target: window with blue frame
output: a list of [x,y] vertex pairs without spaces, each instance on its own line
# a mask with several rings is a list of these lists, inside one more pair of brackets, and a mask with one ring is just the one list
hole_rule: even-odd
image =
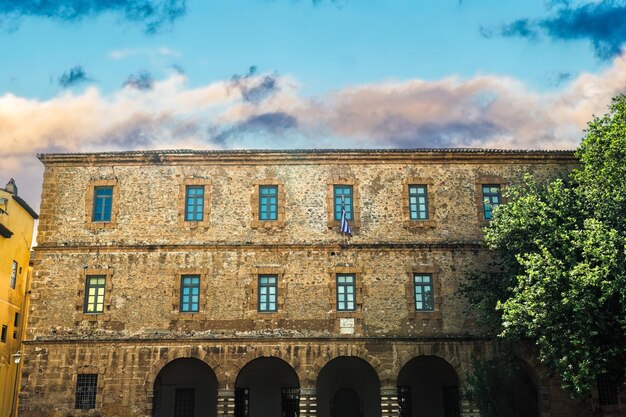
[[409,206],[410,220],[428,220],[428,200],[427,185],[409,185]]
[[111,220],[113,197],[113,186],[96,186],[94,189],[93,202],[92,221],[99,222],[110,222]]
[[199,312],[200,283],[200,275],[181,275],[180,300],[180,312]]
[[341,218],[342,208],[345,208],[346,214],[346,219],[350,221],[353,220],[353,214],[354,210],[353,203],[353,189],[352,185],[334,185],[334,219],[340,222]]
[[258,294],[259,298],[258,303],[258,312],[277,312],[277,275],[260,275],[258,278]]
[[414,286],[414,293],[415,307],[416,311],[434,311],[433,284],[432,275],[428,274],[413,274]]
[[263,185],[259,187],[259,220],[264,221],[276,221],[278,218],[278,187],[274,185]]
[[195,186],[197,185],[190,185],[186,186],[185,207],[185,221],[204,221],[204,185]]
[[337,311],[352,311],[356,310],[356,278],[354,274],[337,274],[336,277]]
[[501,204],[501,196],[500,185],[494,184],[491,184],[482,186],[483,199],[484,219],[487,220],[491,220],[493,215],[493,209]]

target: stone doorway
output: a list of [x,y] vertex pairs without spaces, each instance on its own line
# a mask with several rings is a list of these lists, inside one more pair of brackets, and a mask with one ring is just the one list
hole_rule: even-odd
[[317,417],[381,417],[380,384],[377,373],[369,363],[358,357],[345,356],[333,359],[324,366],[320,372],[316,383],[317,401]]
[[397,379],[400,409],[400,417],[460,417],[460,399],[459,380],[455,370],[447,361],[435,356],[419,356],[411,360],[403,366]]
[[154,384],[154,398],[153,417],[217,417],[217,379],[212,369],[206,363],[194,358],[181,358],[168,363],[159,373]]
[[299,380],[295,371],[287,362],[275,357],[262,357],[253,360],[244,366],[237,376],[235,387],[235,416],[240,417],[297,417],[299,413]]

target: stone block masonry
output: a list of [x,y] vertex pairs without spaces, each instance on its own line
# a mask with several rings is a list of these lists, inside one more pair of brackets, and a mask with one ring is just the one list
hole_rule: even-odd
[[[39,239],[33,277],[31,307],[24,359],[20,412],[21,416],[156,416],[193,415],[259,417],[280,415],[364,417],[477,414],[462,391],[474,357],[488,356],[498,347],[484,336],[466,302],[458,292],[468,273],[487,268],[491,259],[481,242],[484,221],[482,184],[505,186],[519,183],[527,172],[546,179],[565,175],[577,164],[571,152],[462,150],[383,150],[375,151],[163,151],[39,155],[45,166]],[[572,406],[567,401],[551,402],[559,388],[538,368],[533,381],[537,416]],[[354,237],[348,241],[340,234],[334,206],[334,186],[349,187]],[[412,220],[408,188],[417,184],[426,188],[425,219]],[[276,220],[260,219],[262,186],[276,188]],[[101,209],[111,211],[111,221],[93,221],[94,187],[109,187]],[[195,222],[184,217],[190,203],[200,215]],[[201,190],[201,197],[188,202],[187,186]],[[273,277],[261,289],[259,277]],[[182,414],[191,403],[192,414]]]

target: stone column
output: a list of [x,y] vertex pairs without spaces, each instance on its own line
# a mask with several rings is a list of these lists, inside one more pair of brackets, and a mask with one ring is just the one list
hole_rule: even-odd
[[316,388],[300,388],[300,398],[299,402],[300,408],[300,417],[316,417],[317,403]]
[[235,415],[235,391],[232,389],[218,389],[217,404],[217,417],[231,417]]
[[381,407],[381,417],[399,417],[399,409],[397,389],[396,387],[385,387],[380,389]]

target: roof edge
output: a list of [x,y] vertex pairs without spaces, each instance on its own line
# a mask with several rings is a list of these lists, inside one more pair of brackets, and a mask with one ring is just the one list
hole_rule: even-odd
[[27,202],[17,195],[12,195],[13,199],[23,208],[24,208],[33,219],[37,220],[39,217],[37,213],[26,203]]

